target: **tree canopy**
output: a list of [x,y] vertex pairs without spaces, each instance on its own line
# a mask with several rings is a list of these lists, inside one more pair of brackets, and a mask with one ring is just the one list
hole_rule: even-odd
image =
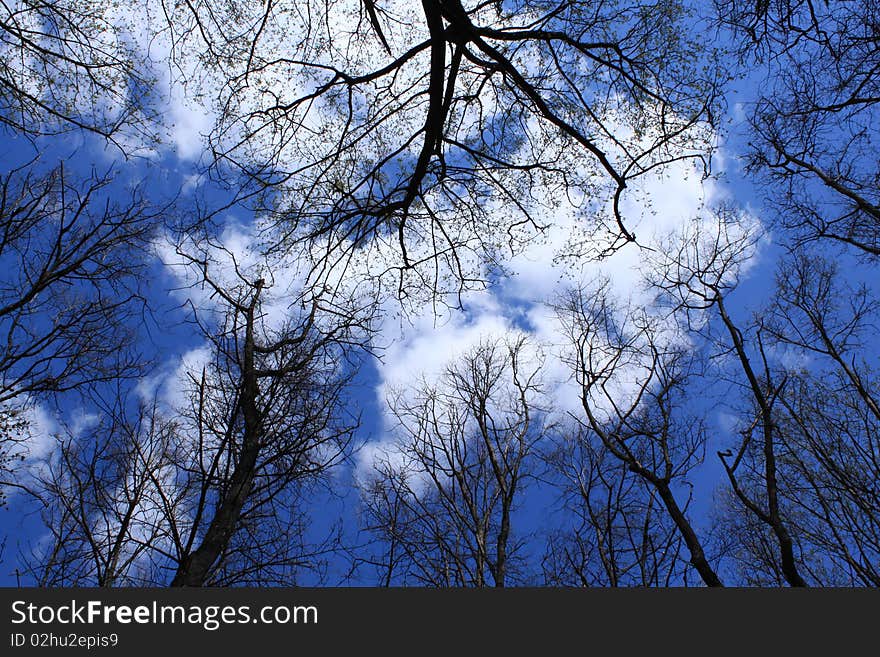
[[0,138],[6,151],[0,176],[0,498],[16,518],[37,517],[39,540],[4,541],[0,564],[40,586],[209,586],[355,583],[442,586],[724,586],[874,586],[880,584],[878,324],[880,5],[872,0],[715,0],[561,0],[307,0],[96,3],[91,0],[7,0],[0,7]]

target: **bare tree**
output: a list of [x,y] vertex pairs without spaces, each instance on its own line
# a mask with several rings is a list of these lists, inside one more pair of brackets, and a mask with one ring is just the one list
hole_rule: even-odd
[[30,490],[41,502],[46,523],[53,531],[52,545],[30,556],[31,570],[45,584],[152,585],[189,586],[247,584],[293,584],[304,569],[313,567],[325,546],[311,544],[305,534],[309,522],[301,503],[328,470],[345,458],[358,419],[346,414],[343,390],[353,364],[345,361],[346,340],[356,333],[355,319],[337,313],[331,326],[319,300],[279,326],[266,322],[260,301],[267,283],[262,279],[223,287],[208,274],[208,262],[194,257],[191,262],[203,268],[203,281],[219,303],[213,314],[222,321],[216,325],[199,313],[196,317],[210,345],[210,358],[198,369],[186,372],[182,400],[140,404],[131,421],[131,404],[119,390],[102,407],[103,424],[90,431],[97,439],[66,438]]
[[[360,0],[243,2],[161,2],[162,30],[146,25],[147,37],[169,43],[168,75],[217,120],[209,136],[212,182],[229,187],[229,205],[189,207],[178,253],[197,280],[189,311],[205,357],[170,391],[145,394],[137,338],[145,248],[162,213],[150,208],[142,185],[120,192],[116,170],[83,173],[34,161],[2,173],[0,194],[0,484],[30,494],[48,534],[24,556],[28,574],[41,585],[297,585],[305,570],[320,573],[343,538],[336,527],[315,539],[307,506],[316,495],[340,486],[330,475],[351,455],[359,424],[348,391],[358,356],[371,348],[370,319],[387,293],[414,307],[489,284],[514,254],[563,213],[576,225],[568,254],[580,260],[605,257],[636,240],[627,196],[647,177],[680,160],[694,160],[708,176],[718,89],[727,74],[689,22],[691,4],[683,0],[519,2]],[[534,582],[579,586],[749,585],[880,585],[880,462],[876,284],[809,252],[818,245],[839,245],[873,268],[880,253],[880,169],[876,155],[880,6],[875,0],[714,0],[742,65],[760,63],[767,80],[750,108],[748,169],[767,190],[773,221],[789,251],[781,255],[773,300],[743,313],[738,280],[759,239],[744,214],[726,206],[694,220],[692,230],[640,255],[652,272],[629,303],[618,302],[607,285],[571,290],[555,308],[567,339],[564,357],[580,393],[580,409],[564,424],[544,394],[542,356],[522,337],[485,341],[431,379],[393,392],[387,401],[394,426],[360,485],[363,545],[348,548],[357,569],[371,569],[383,585],[502,586]],[[152,143],[151,66],[121,8],[86,0],[7,0],[0,3],[0,127],[33,140],[69,130],[97,136],[130,154],[133,143]],[[219,267],[212,220],[233,205],[252,213],[257,259],[296,255],[301,287],[280,302],[270,267]],[[49,456],[22,467],[29,430],[26,405],[78,391],[89,421],[60,423]],[[524,492],[541,473],[557,488],[564,517],[550,532],[541,564],[527,560],[538,533],[520,523]],[[692,486],[715,428],[723,490],[712,528],[698,521]],[[707,390],[719,391],[730,426],[712,427]]]
[[605,288],[594,290],[574,290],[558,310],[574,349],[572,364],[578,384],[582,387],[583,437],[590,441],[595,437],[606,451],[649,486],[674,524],[689,554],[688,561],[707,586],[722,586],[721,581],[687,512],[691,494],[681,494],[688,490],[688,474],[702,461],[706,439],[705,427],[700,418],[684,412],[686,387],[698,362],[689,355],[686,346],[678,343],[673,326],[665,325],[662,316],[652,316],[645,310],[618,307]]
[[[682,314],[717,354],[729,355],[734,366],[730,372],[720,375],[728,379],[741,396],[743,405],[735,411],[744,419],[740,442],[735,448],[718,452],[733,492],[741,505],[757,518],[772,534],[777,547],[782,575],[791,586],[806,586],[798,564],[799,556],[782,503],[779,480],[779,428],[775,417],[777,400],[785,382],[773,376],[765,347],[765,334],[760,316],[746,329],[732,315],[728,306],[728,296],[737,286],[740,267],[753,254],[758,237],[742,214],[728,207],[720,207],[713,219],[695,224],[692,231],[668,246],[660,257],[653,285],[662,293],[674,312]],[[757,454],[750,468],[744,458],[747,453]]]
[[137,188],[122,197],[112,186],[111,172],[81,181],[67,179],[63,164],[39,176],[32,163],[8,173],[0,181],[0,256],[4,265],[0,281],[0,328],[5,336],[0,351],[0,404],[30,393],[60,392],[85,383],[125,376],[137,376],[133,361],[118,362],[132,336],[130,321],[143,306],[136,280],[145,263],[140,255],[154,228],[155,217]]
[[[230,292],[210,279],[205,262],[204,280],[229,308],[225,321],[211,340],[216,356],[214,364],[192,379],[193,393],[189,415],[197,430],[191,455],[198,494],[188,512],[189,520],[175,539],[178,566],[171,584],[187,586],[234,582],[239,578],[254,578],[259,567],[281,569],[290,565],[276,559],[256,565],[248,560],[291,539],[288,534],[254,531],[250,525],[262,518],[273,518],[291,499],[285,495],[301,480],[318,477],[343,458],[358,422],[344,415],[344,346],[357,328],[351,315],[336,315],[337,322],[328,328],[319,323],[320,299],[315,299],[302,318],[275,330],[262,324],[259,311],[264,279],[245,284],[238,292]],[[215,573],[223,573],[225,579],[217,580]]]
[[120,133],[129,128],[142,138],[151,139],[148,118],[151,112],[148,100],[152,85],[150,69],[141,60],[131,42],[134,32],[143,27],[129,24],[124,13],[96,0],[6,0],[0,6],[0,121],[15,132],[32,138],[78,129],[97,134],[113,143],[125,152],[130,146]]
[[[742,439],[736,451],[718,451],[733,490],[743,505],[772,531],[778,543],[781,573],[790,586],[806,586],[806,582],[800,572],[795,544],[783,509],[780,491],[778,457],[779,428],[775,416],[774,406],[785,381],[773,378],[765,349],[764,338],[760,323],[755,327],[754,340],[755,354],[750,354],[745,344],[742,331],[726,310],[721,294],[715,300],[724,327],[729,334],[732,347],[747,383],[745,388],[752,404],[752,419],[741,433]],[[760,445],[760,468],[738,475],[743,463],[743,456],[755,445]],[[752,477],[758,482],[752,487],[758,496],[749,492],[741,481]]]
[[552,451],[545,456],[550,468],[551,481],[560,489],[564,516],[561,528],[550,533],[542,564],[546,583],[555,586],[617,587],[622,586],[671,586],[686,582],[686,560],[682,557],[683,539],[653,488],[604,446],[598,438],[581,428],[562,433]]
[[364,528],[377,538],[381,554],[361,557],[376,567],[382,584],[415,584],[434,586],[507,586],[522,577],[521,535],[516,532],[515,513],[532,467],[534,445],[547,431],[537,396],[541,393],[537,365],[529,362],[526,343],[522,338],[484,342],[449,365],[436,383],[425,382],[412,389],[399,390],[389,401],[399,439],[375,463],[362,484]]
[[[824,585],[880,585],[877,575],[880,517],[877,492],[877,430],[880,414],[877,399],[876,355],[864,349],[876,329],[877,303],[869,287],[849,285],[832,264],[822,258],[801,253],[782,263],[777,278],[777,291],[762,327],[769,345],[786,355],[787,362],[778,358],[767,377],[777,382],[773,412],[779,452],[779,494],[789,522],[800,543],[802,568],[810,574],[811,580]],[[753,541],[745,557],[757,564],[770,576],[785,571],[773,552],[759,551]],[[743,461],[755,457],[746,451]]]
[[[25,454],[21,448],[27,442],[29,424],[21,409],[11,408],[2,408],[0,412],[0,460],[0,483],[13,479],[16,468],[24,458]],[[7,492],[0,484],[0,508],[7,503]]]
[[178,62],[197,56],[215,76],[214,85],[200,89],[217,97],[220,119],[210,138],[221,176],[238,170],[247,180],[244,194],[268,201],[257,205],[268,211],[285,244],[304,238],[316,245],[316,277],[353,259],[372,258],[379,273],[396,272],[399,296],[442,290],[447,275],[459,286],[483,281],[482,262],[496,263],[500,250],[517,248],[545,226],[544,211],[563,202],[576,209],[602,209],[590,216],[606,217],[610,234],[593,244],[601,252],[635,240],[621,208],[627,186],[664,163],[708,154],[700,127],[711,120],[718,78],[697,61],[705,49],[680,26],[689,14],[683,3],[673,0],[632,3],[527,2],[510,9],[502,3],[425,0],[421,5],[403,2],[300,3],[274,2],[263,7],[241,3],[197,2],[169,8],[169,28]]
[[93,425],[79,431],[67,426],[56,437],[55,449],[22,485],[39,502],[39,513],[49,535],[23,556],[26,570],[39,586],[153,586],[163,581],[162,562],[155,557],[170,550],[172,524],[167,521],[170,509],[179,514],[187,490],[178,487],[175,472],[181,461],[178,428],[162,414],[157,403],[140,403],[130,412],[122,394],[111,400]]
[[741,38],[744,57],[756,56],[766,62],[769,83],[762,85],[762,95],[751,109],[750,167],[758,181],[766,185],[770,204],[780,225],[792,230],[796,241],[828,240],[855,248],[857,252],[875,258],[880,252],[880,200],[876,151],[877,105],[880,100],[880,50],[877,33],[879,7],[874,0],[844,1],[783,0],[771,2],[744,0],[719,0],[720,19],[733,27],[736,38]]
[[38,399],[97,383],[136,377],[144,371],[141,357],[132,347],[146,307],[138,277],[147,265],[143,252],[153,230],[156,215],[147,205],[138,186],[121,192],[112,180],[113,171],[81,179],[68,177],[63,164],[44,170],[37,159],[0,177],[0,333],[4,336],[0,348],[0,410],[12,424],[0,437],[0,454],[23,456],[27,444],[11,445],[26,416],[21,411]]

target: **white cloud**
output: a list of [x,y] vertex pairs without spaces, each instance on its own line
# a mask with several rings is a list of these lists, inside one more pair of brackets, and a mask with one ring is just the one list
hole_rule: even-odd
[[[621,299],[631,299],[633,304],[647,306],[654,300],[643,284],[653,262],[648,255],[673,236],[714,227],[716,218],[706,208],[725,198],[726,192],[714,179],[703,181],[690,164],[683,160],[637,180],[625,200],[624,211],[645,250],[631,244],[600,261],[576,255],[590,222],[577,207],[556,203],[554,213],[544,218],[548,227],[543,235],[501,261],[510,274],[497,286],[466,291],[461,298],[465,311],[427,303],[410,305],[403,320],[392,291],[382,298],[375,286],[383,280],[377,275],[397,256],[395,240],[373,242],[368,252],[339,267],[325,271],[322,278],[342,296],[358,291],[366,298],[378,297],[386,312],[373,346],[383,346],[376,396],[384,400],[390,388],[402,388],[424,379],[435,380],[449,361],[482,341],[519,332],[527,333],[546,352],[542,379],[560,412],[580,413],[580,393],[566,359],[570,357],[564,331],[554,311],[547,304],[567,286],[590,286],[601,280],[610,280],[609,293]],[[277,326],[297,312],[295,301],[308,286],[309,263],[320,257],[321,244],[313,244],[311,255],[292,248],[280,255],[260,256],[260,232],[231,222],[218,238],[216,247],[207,247],[211,274],[222,284],[232,286],[265,275],[269,281],[264,299],[267,326]],[[168,241],[156,245],[157,252],[182,287],[177,293],[199,307],[222,309],[208,287],[199,284],[201,272],[184,263]],[[392,427],[386,423],[384,438],[368,446],[359,455],[358,476],[363,476],[375,458],[403,458],[394,454]],[[618,379],[617,385],[622,396],[636,384],[639,374],[637,367]],[[208,352],[201,348],[186,357],[207,359]],[[193,241],[184,247],[191,250],[206,249]],[[169,380],[182,377],[185,367],[180,367]],[[681,340],[670,325],[670,339]],[[182,393],[179,388],[172,396],[180,403]],[[755,219],[744,213],[746,223]]]
[[56,437],[61,429],[56,417],[52,414],[42,405],[38,403],[30,403],[25,406],[25,414],[28,424],[29,439],[26,444],[26,461],[32,464],[38,463],[49,457],[56,444]]
[[[565,339],[558,320],[546,305],[562,288],[611,280],[611,294],[647,305],[651,300],[643,285],[648,250],[657,247],[670,232],[679,232],[724,194],[713,180],[703,181],[691,161],[682,159],[630,181],[621,205],[628,228],[646,250],[630,244],[598,262],[593,256],[610,238],[610,180],[579,147],[551,135],[552,129],[532,117],[527,130],[536,140],[526,140],[509,159],[534,159],[537,143],[546,150],[540,156],[566,170],[574,186],[539,185],[519,199],[547,229],[537,237],[528,229],[514,236],[513,252],[504,252],[504,236],[511,223],[511,204],[499,188],[482,201],[486,221],[472,223],[454,205],[433,197],[428,199],[458,251],[464,271],[478,279],[489,279],[486,258],[498,258],[509,273],[501,285],[464,291],[465,312],[430,304],[435,290],[424,283],[436,261],[400,272],[403,251],[396,234],[374,233],[366,246],[355,247],[343,238],[328,256],[334,264],[319,272],[310,269],[334,236],[314,242],[307,253],[291,246],[283,256],[260,257],[260,231],[229,224],[214,248],[192,242],[183,247],[207,252],[211,274],[221,285],[233,287],[263,277],[270,279],[263,299],[266,327],[276,327],[299,311],[296,302],[315,280],[347,296],[379,299],[386,317],[377,343],[385,344],[377,394],[381,399],[389,386],[405,386],[421,377],[436,377],[448,360],[486,338],[525,330],[546,349],[548,382],[563,409],[577,409],[579,395],[564,361]],[[262,24],[263,6],[236,5],[237,16],[226,6],[216,6],[210,20],[201,22],[225,57],[201,66],[204,44],[188,8],[177,6],[171,23],[178,28],[172,53],[170,31],[142,44],[159,63],[173,59],[182,77],[161,70],[161,83],[166,86],[172,139],[181,158],[198,158],[203,134],[211,130],[215,147],[232,150],[241,161],[274,162],[285,171],[297,171],[283,200],[296,208],[298,202],[323,198],[309,196],[316,186],[345,185],[359,176],[357,166],[343,157],[335,161],[333,172],[311,166],[343,143],[358,141],[351,158],[370,159],[391,151],[424,122],[424,105],[420,96],[395,108],[394,120],[377,122],[374,113],[388,93],[421,86],[429,52],[412,57],[392,79],[358,86],[351,99],[356,112],[348,117],[348,97],[324,97],[293,107],[284,120],[272,122],[273,111],[307,95],[334,74],[330,70],[291,64],[295,60],[342,67],[350,75],[371,71],[387,57],[374,40],[349,39],[360,19],[368,30],[360,0],[329,3],[320,21],[297,11],[295,5],[279,4],[268,23]],[[619,142],[646,148],[658,135],[633,123],[614,94],[605,98],[603,124],[616,138],[595,136],[612,161],[628,163]],[[424,21],[414,3],[389,1],[381,7],[391,18],[381,20],[393,52],[400,53],[427,37]],[[464,67],[456,84],[479,95],[479,103],[469,104],[465,115],[455,117],[462,139],[476,135],[500,98],[480,75]],[[184,264],[169,243],[156,245],[158,253],[183,288],[177,293],[201,309],[222,309],[194,267]],[[404,239],[411,261],[429,254],[433,248],[430,222],[410,221]],[[696,126],[673,145],[680,154],[702,152],[714,137],[706,126]],[[441,292],[458,292],[454,271],[443,270],[437,276]],[[260,39],[252,51],[260,68],[245,74],[240,65],[251,57],[249,37],[260,29]],[[228,39],[225,25],[247,26],[242,39]],[[396,305],[395,293],[401,289],[411,297],[405,310]],[[487,5],[479,20],[491,25],[496,13]],[[521,183],[519,174],[510,173],[505,182],[511,190]],[[537,53],[524,49],[516,55],[524,62]],[[412,155],[418,140],[405,147],[401,157]],[[601,128],[591,124],[590,131],[601,136]],[[319,213],[325,208],[309,206],[308,211]],[[350,257],[335,258],[348,248]],[[395,321],[403,311],[407,321]]]
[[[568,286],[593,286],[599,281],[608,280],[610,295],[635,307],[650,308],[655,294],[645,289],[645,277],[651,273],[649,253],[677,235],[678,239],[696,229],[709,235],[718,222],[708,207],[725,198],[727,192],[712,179],[703,181],[688,162],[679,162],[639,180],[624,206],[624,215],[634,220],[633,227],[644,250],[630,244],[600,262],[586,258],[559,257],[572,253],[583,230],[583,219],[564,206],[548,219],[546,233],[504,262],[510,273],[499,286],[469,293],[464,299],[466,312],[450,311],[435,319],[431,310],[410,324],[404,324],[399,336],[383,354],[377,396],[383,400],[389,388],[413,385],[425,377],[433,379],[452,358],[485,339],[523,331],[544,348],[543,377],[547,391],[558,412],[581,414],[581,391],[571,375],[569,345],[557,314],[547,303]],[[359,468],[361,478],[367,475],[373,459],[379,458],[402,464],[406,457],[395,451],[392,427],[386,425],[386,436],[361,454]],[[610,384],[622,400],[633,395],[644,372],[637,363],[621,370]],[[679,329],[676,318],[668,318],[666,325],[658,319],[659,338],[675,344],[687,344],[687,338]],[[745,226],[730,225],[731,239],[739,238],[741,230],[753,230],[758,221],[746,213],[740,216]],[[731,274],[739,274],[749,261],[739,259]]]

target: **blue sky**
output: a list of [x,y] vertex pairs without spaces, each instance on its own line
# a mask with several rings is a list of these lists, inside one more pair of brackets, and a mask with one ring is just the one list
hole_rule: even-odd
[[[643,253],[630,244],[601,263],[574,262],[559,255],[570,250],[572,236],[580,239],[577,213],[561,212],[545,218],[549,230],[521,251],[506,258],[507,274],[481,289],[464,292],[462,309],[435,307],[420,298],[402,308],[385,298],[380,331],[373,341],[381,360],[366,359],[352,387],[351,402],[363,418],[359,438],[364,447],[334,477],[339,495],[318,494],[310,505],[315,541],[340,518],[348,535],[357,540],[357,493],[353,484],[355,474],[367,472],[376,453],[394,448],[394,436],[385,423],[384,397],[392,386],[407,386],[419,377],[435,378],[450,359],[487,337],[522,332],[546,347],[545,377],[548,393],[564,411],[577,411],[579,394],[553,350],[559,341],[558,326],[545,304],[566,285],[608,276],[616,294],[649,303],[639,291]],[[7,132],[0,134],[4,170],[38,152],[45,167],[63,161],[71,175],[85,175],[94,168],[118,171],[109,195],[142,181],[156,204],[174,201],[172,218],[185,222],[195,203],[208,208],[224,207],[230,192],[203,171],[209,155],[206,142],[214,117],[188,90],[164,75],[161,65],[165,46],[158,39],[152,46],[159,88],[157,113],[165,118],[160,145],[147,144],[137,157],[124,158],[117,149],[105,146],[98,137],[76,134],[38,139],[34,145]],[[655,244],[664,234],[685,230],[695,216],[705,216],[708,205],[729,199],[758,224],[762,223],[763,203],[759,192],[743,173],[740,158],[746,146],[743,106],[749,103],[762,80],[757,74],[732,85],[720,129],[709,137],[718,143],[712,178],[703,181],[691,162],[679,162],[632,186],[624,196],[624,207],[642,244]],[[166,391],[171,404],[182,364],[197,362],[205,343],[188,322],[187,302],[211,306],[209,296],[179,262],[165,240],[167,231],[158,230],[143,287],[152,311],[138,329],[140,349],[154,362],[154,369],[138,385]],[[269,267],[275,279],[266,299],[269,322],[282,321],[304,275],[294,253],[276,260],[263,260],[257,251],[260,236],[253,211],[242,203],[218,213],[216,239],[256,272]],[[44,531],[34,514],[39,510],[19,493],[0,512],[0,530],[8,537],[0,571],[0,584],[15,584],[17,553],[39,543]],[[762,243],[730,301],[734,315],[744,319],[767,299],[778,249],[771,234]],[[554,522],[555,492],[534,482],[517,520],[526,532],[538,532]],[[91,411],[75,393],[52,400],[38,400],[39,430],[51,432],[56,424],[89,417]],[[696,492],[692,509],[698,525],[706,522],[721,472],[710,445],[707,462],[693,479]],[[725,420],[715,403],[726,392],[720,389],[692,399],[696,410],[705,410],[715,431],[712,445],[725,443]],[[332,557],[329,583],[337,583],[347,568],[346,556]],[[382,266],[380,248],[359,265],[367,274]],[[221,278],[230,267],[221,253],[216,267]],[[539,553],[544,538],[537,536],[528,546]],[[42,457],[38,446],[28,461],[29,468]],[[370,583],[370,573],[362,572],[355,583]]]

